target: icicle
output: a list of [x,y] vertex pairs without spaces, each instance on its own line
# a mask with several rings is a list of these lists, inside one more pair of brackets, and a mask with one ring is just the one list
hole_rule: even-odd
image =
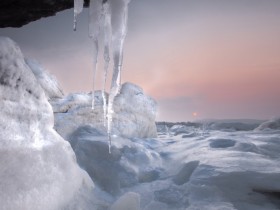
[[105,88],[107,79],[108,71],[110,60],[110,51],[111,33],[111,15],[110,6],[108,2],[107,2],[103,4],[103,9],[104,27],[104,69],[103,88],[102,87],[103,106],[103,114],[104,112],[103,119],[104,125],[106,128],[106,126],[107,106],[105,92]]
[[74,0],[74,19],[73,30],[76,31],[77,19],[78,14],[80,14],[82,12],[83,8],[84,0]]
[[95,98],[94,94],[95,90],[95,77],[98,66],[98,62],[99,42],[99,37],[101,24],[102,10],[102,0],[90,0],[89,13],[89,37],[92,39],[93,43],[93,69],[92,73],[93,75],[92,94],[92,109],[94,109],[95,102]]
[[123,57],[123,46],[127,31],[127,22],[128,8],[128,4],[131,0],[112,0],[110,1],[112,8],[111,18],[112,30],[112,47],[114,63],[112,80],[110,93],[109,96],[108,106],[107,123],[107,130],[109,141],[109,148],[111,144],[111,135],[113,116],[114,112],[113,108],[114,100],[119,91],[120,87],[121,79],[121,73]]
[[98,55],[98,40],[93,40],[93,58],[92,75],[92,108],[94,111],[95,105],[95,80],[96,72],[98,68],[98,61],[97,63]]

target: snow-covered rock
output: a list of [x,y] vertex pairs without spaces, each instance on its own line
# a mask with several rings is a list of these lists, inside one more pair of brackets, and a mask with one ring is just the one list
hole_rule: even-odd
[[[156,113],[156,102],[151,98],[143,93],[143,90],[139,87],[130,83],[126,83],[121,86],[120,94],[115,98],[114,105],[113,130],[113,134],[119,135],[125,137],[138,137],[142,138],[149,137],[153,137],[157,136],[155,121]],[[51,101],[52,106],[55,114],[55,128],[60,135],[67,139],[77,128],[89,125],[97,129],[101,133],[105,135],[106,133],[106,129],[104,125],[103,112],[103,103],[101,91],[95,91],[95,107],[92,111],[91,102],[92,93],[74,93],[60,99],[55,99]]]
[[13,210],[17,209],[28,210],[72,210],[81,208],[84,209],[94,209],[94,197],[91,192],[95,187],[86,172],[80,169],[76,162],[76,157],[69,143],[61,138],[53,129],[53,114],[52,109],[41,87],[29,67],[26,63],[20,49],[11,39],[4,37],[0,37],[0,143],[0,208],[4,210]]
[[48,98],[48,99],[59,98],[63,97],[63,92],[56,78],[43,68],[36,60],[32,59],[25,59],[26,64],[27,64],[34,74],[45,93]]
[[274,118],[272,119],[267,121],[258,126],[255,130],[257,131],[266,130],[272,129],[273,130],[280,130],[280,118]]

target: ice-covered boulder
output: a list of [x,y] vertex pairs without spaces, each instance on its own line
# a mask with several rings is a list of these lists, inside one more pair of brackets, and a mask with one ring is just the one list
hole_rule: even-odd
[[280,118],[274,118],[269,120],[265,122],[264,122],[255,129],[255,130],[259,131],[264,130],[271,130],[269,129],[276,130],[280,130]]
[[[155,137],[157,134],[155,121],[156,113],[156,102],[151,98],[143,93],[142,89],[136,85],[130,83],[126,83],[121,86],[120,94],[115,98],[114,105],[113,130],[113,134],[119,135],[125,137],[139,137],[143,138],[148,137]],[[69,137],[77,128],[89,125],[97,129],[101,134],[106,134],[106,129],[104,125],[103,110],[103,103],[101,91],[95,91],[95,107],[92,111],[91,102],[92,93],[73,93],[61,99],[55,99],[51,101],[52,106],[55,114],[55,128],[59,134],[63,136],[65,139],[69,139]]]
[[76,162],[75,155],[69,143],[61,138],[53,129],[53,114],[52,109],[43,91],[31,70],[26,63],[19,47],[11,39],[4,37],[0,37],[0,143],[0,203],[1,209],[10,210],[20,209],[25,210],[55,210],[94,209],[94,196],[91,195],[94,186],[86,172],[79,168]]
[[34,74],[45,93],[48,98],[48,99],[59,98],[63,97],[63,92],[56,78],[52,75],[39,64],[36,60],[32,59],[25,59],[26,64],[27,64]]

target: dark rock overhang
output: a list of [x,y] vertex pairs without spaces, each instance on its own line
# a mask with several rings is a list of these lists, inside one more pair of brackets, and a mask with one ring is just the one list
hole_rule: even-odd
[[[20,27],[38,19],[55,15],[56,13],[73,7],[74,3],[73,4],[74,0],[0,0],[0,28],[11,27]],[[88,7],[89,0],[85,0],[84,7]]]

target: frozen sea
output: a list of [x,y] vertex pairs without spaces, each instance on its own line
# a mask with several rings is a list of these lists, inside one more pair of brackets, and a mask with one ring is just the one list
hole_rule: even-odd
[[[158,125],[158,137],[145,139],[137,138],[123,138],[115,136],[112,143],[112,154],[108,153],[106,137],[99,134],[94,128],[88,127],[79,128],[73,135],[70,142],[76,154],[79,165],[87,171],[100,191],[100,198],[105,203],[95,206],[99,209],[105,209],[116,201],[118,206],[110,209],[138,209],[153,210],[158,209],[165,210],[228,210],[232,209],[245,210],[275,210],[280,208],[280,131],[268,129],[262,130],[248,130],[248,124],[235,123],[235,128],[229,129],[221,122],[219,127],[207,124],[202,124],[195,126],[188,126],[179,124],[171,126],[163,125]],[[130,199],[135,199],[134,204],[129,204]],[[239,131],[236,131],[237,126]]]

